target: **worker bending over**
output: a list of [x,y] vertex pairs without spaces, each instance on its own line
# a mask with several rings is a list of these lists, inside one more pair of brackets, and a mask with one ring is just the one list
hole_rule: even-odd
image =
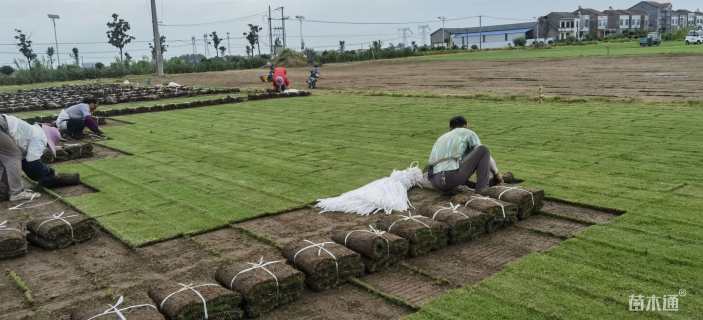
[[288,89],[290,85],[290,82],[287,76],[287,71],[285,67],[277,67],[274,69],[273,78],[273,86],[275,91],[278,92],[282,92]]
[[475,132],[469,129],[467,120],[460,115],[450,120],[450,131],[438,138],[433,147],[429,158],[428,177],[435,188],[444,192],[448,192],[459,186],[468,185],[470,176],[476,171],[477,179],[475,190],[480,193],[489,187],[492,177],[497,184],[502,183],[502,178],[488,148],[481,144],[479,137]]
[[83,134],[84,128],[88,127],[93,132],[98,135],[102,136],[103,132],[99,128],[97,119],[92,114],[97,108],[97,99],[90,97],[83,100],[83,102],[64,109],[60,112],[56,120],[56,126],[63,132],[73,138],[81,138]]

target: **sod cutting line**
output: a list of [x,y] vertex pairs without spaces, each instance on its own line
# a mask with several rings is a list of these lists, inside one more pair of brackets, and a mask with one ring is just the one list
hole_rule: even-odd
[[376,288],[372,285],[360,279],[355,277],[348,278],[349,283],[358,287],[370,293],[379,297],[388,302],[410,310],[415,312],[420,311],[421,307],[413,304],[401,298],[391,294],[388,294]]

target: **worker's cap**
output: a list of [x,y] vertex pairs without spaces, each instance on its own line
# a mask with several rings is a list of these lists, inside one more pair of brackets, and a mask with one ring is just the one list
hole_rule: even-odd
[[61,137],[60,133],[58,129],[42,123],[41,127],[47,139],[47,143],[49,147],[49,148],[54,156],[56,155],[56,146],[59,142]]

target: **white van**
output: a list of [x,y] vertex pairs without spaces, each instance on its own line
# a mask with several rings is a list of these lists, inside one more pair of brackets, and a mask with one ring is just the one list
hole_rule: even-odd
[[692,31],[686,36],[685,41],[686,45],[695,44],[703,44],[703,31]]

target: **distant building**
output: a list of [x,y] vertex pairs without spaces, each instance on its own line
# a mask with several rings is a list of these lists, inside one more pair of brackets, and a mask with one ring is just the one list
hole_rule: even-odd
[[576,37],[579,39],[591,38],[595,38],[598,36],[599,24],[599,17],[602,16],[602,12],[594,9],[584,8],[579,7],[573,14],[578,18],[579,24]]
[[630,10],[634,10],[643,11],[648,17],[648,25],[644,27],[647,31],[670,32],[672,31],[671,25],[673,8],[671,3],[662,3],[654,1],[641,1],[641,2],[630,8]]
[[430,38],[431,42],[431,46],[434,47],[447,46],[451,41],[452,35],[458,33],[463,33],[467,30],[472,28],[441,28],[431,33]]
[[474,46],[484,49],[492,49],[508,47],[513,45],[513,40],[520,38],[524,38],[528,45],[532,43],[536,36],[536,32],[537,22],[528,22],[526,23],[488,26],[462,29],[462,31],[453,33],[451,37],[452,44],[462,48],[471,48]]
[[549,38],[557,40],[564,40],[570,37],[576,38],[578,34],[578,28],[579,20],[577,15],[571,12],[552,12],[544,16],[539,18],[540,38]]

